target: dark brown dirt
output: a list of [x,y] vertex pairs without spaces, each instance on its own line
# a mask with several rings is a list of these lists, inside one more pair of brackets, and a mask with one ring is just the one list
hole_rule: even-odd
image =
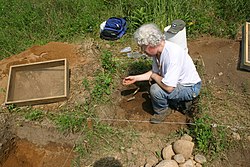
[[[96,43],[92,39],[79,45],[67,44],[66,43],[52,42],[43,46],[35,46],[19,54],[0,61],[0,103],[4,104],[9,68],[12,65],[66,58],[69,62],[70,74],[70,95],[67,101],[44,105],[39,105],[42,109],[50,111],[56,111],[60,106],[68,105],[83,104],[86,93],[83,88],[82,81],[84,78],[93,79],[93,72],[100,67],[97,56],[101,53],[99,49],[110,49],[109,45],[102,46]],[[205,74],[202,79],[204,85],[210,83],[214,88],[233,90],[239,93],[250,93],[250,73],[238,69],[240,54],[240,42],[238,41],[208,37],[202,37],[202,38],[188,42],[189,51],[192,58],[194,59],[198,58],[203,61],[205,69]],[[127,100],[137,87],[134,85],[127,87],[120,85],[114,93],[114,99],[115,105],[101,106],[96,107],[102,120],[109,123],[114,126],[121,127],[131,126],[135,129],[143,133],[168,134],[186,126],[187,117],[179,112],[173,110],[173,114],[168,117],[163,124],[155,125],[150,124],[148,121],[153,112],[149,97],[146,89],[142,89],[135,95],[135,99],[128,102]],[[42,148],[34,148],[33,154],[39,159],[39,163],[34,160],[35,165],[40,167],[45,166],[45,163],[51,161],[59,162],[65,159],[66,152],[57,149],[56,144],[51,144],[49,148],[55,148],[56,152],[63,153],[53,159],[49,152]],[[17,149],[21,150],[26,154],[28,150],[27,142],[24,140],[17,141]],[[15,157],[7,161],[8,164],[15,163],[20,159],[27,160],[27,165],[30,158],[24,157]],[[250,116],[249,111],[244,114],[247,120]],[[28,141],[36,140],[35,135],[30,137]],[[124,45],[118,46],[118,50],[122,49]],[[250,110],[249,106],[245,106],[246,111]],[[42,159],[44,164],[40,164],[41,157],[46,159]],[[241,157],[235,157],[234,163]],[[30,131],[26,131],[26,136],[29,136]],[[158,146],[150,146],[158,148],[159,144],[155,144]],[[25,131],[22,131],[23,135],[25,136]],[[138,158],[138,162],[143,160]],[[42,132],[41,129],[36,132]],[[119,56],[118,51],[116,56]],[[29,164],[31,167],[34,164]],[[224,164],[220,163],[218,166]],[[246,123],[245,125],[250,125]],[[240,152],[241,150],[236,151]]]

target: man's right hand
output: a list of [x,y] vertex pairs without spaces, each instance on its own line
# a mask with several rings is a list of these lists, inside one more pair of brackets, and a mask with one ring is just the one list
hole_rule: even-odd
[[128,85],[132,84],[136,82],[136,77],[134,76],[129,76],[125,78],[124,77],[122,84],[124,85]]

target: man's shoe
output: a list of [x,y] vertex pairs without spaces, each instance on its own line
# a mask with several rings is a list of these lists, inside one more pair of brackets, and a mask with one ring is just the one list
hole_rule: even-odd
[[163,112],[159,114],[155,114],[151,117],[150,122],[150,123],[154,124],[158,124],[165,120],[165,118],[171,114],[171,112],[172,114],[171,109],[167,109],[163,111],[161,111]]

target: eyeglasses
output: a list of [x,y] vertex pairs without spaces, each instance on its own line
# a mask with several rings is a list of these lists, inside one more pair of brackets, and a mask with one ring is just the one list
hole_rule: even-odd
[[146,50],[148,46],[146,45],[142,45],[141,48],[141,52],[146,53]]

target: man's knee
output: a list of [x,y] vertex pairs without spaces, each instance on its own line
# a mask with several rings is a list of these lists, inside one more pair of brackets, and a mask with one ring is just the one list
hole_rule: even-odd
[[151,85],[150,90],[150,94],[152,97],[156,97],[160,95],[160,89],[161,89],[158,84],[154,83],[156,84]]

